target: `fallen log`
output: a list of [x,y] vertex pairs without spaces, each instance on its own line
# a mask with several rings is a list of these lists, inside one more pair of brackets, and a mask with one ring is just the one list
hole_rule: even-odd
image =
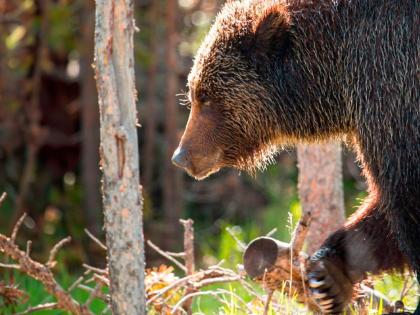
[[[255,281],[259,283],[267,290],[271,291],[283,288],[283,292],[290,296],[296,298],[297,302],[304,303],[312,312],[319,312],[319,308],[309,293],[306,274],[306,268],[308,264],[309,256],[302,251],[307,234],[310,221],[310,212],[301,218],[295,229],[290,243],[283,242],[270,237],[259,237],[250,242],[246,248],[243,257],[244,268],[247,274]],[[356,291],[354,301],[359,309],[360,315],[365,313],[360,309],[364,307],[366,301],[372,301],[375,306],[382,302],[383,311],[391,313],[394,309],[393,305],[381,294],[365,285],[361,284]]]

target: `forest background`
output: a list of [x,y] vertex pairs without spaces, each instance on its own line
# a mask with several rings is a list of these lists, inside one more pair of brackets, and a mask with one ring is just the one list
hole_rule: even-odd
[[[70,0],[0,0],[0,191],[9,194],[0,211],[0,232],[7,234],[23,212],[28,212],[20,238],[33,240],[32,257],[41,261],[46,259],[52,246],[65,236],[72,235],[73,241],[61,251],[59,269],[63,275],[72,277],[79,272],[82,261],[103,267],[105,263],[104,254],[86,238],[84,227],[103,239],[99,161],[99,122],[96,89],[92,66],[94,38],[94,1]],[[233,170],[224,170],[204,181],[194,181],[171,164],[170,159],[182,133],[189,110],[181,105],[187,77],[195,52],[224,1],[218,0],[135,0],[136,24],[139,29],[135,36],[136,81],[138,90],[139,140],[142,191],[144,199],[144,216],[145,240],[150,239],[161,247],[174,251],[182,249],[182,226],[178,224],[179,218],[191,218],[195,221],[196,241],[196,256],[200,266],[209,266],[224,258],[229,267],[241,262],[241,254],[232,234],[245,243],[276,228],[275,238],[289,241],[291,226],[300,217],[301,209],[297,191],[296,153],[293,148],[287,149],[276,156],[276,163],[253,176]],[[347,215],[351,214],[365,193],[366,188],[353,154],[343,149],[343,184]],[[147,267],[158,266],[164,262],[156,253],[146,249]]]

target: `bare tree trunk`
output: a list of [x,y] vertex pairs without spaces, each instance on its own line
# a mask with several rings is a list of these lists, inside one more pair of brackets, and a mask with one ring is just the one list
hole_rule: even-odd
[[143,169],[144,171],[143,184],[149,195],[152,188],[152,181],[155,157],[153,157],[156,139],[156,90],[158,66],[158,36],[156,28],[153,26],[158,18],[160,0],[155,2],[151,2],[150,15],[150,31],[152,32],[150,36],[150,46],[152,58],[151,63],[149,67],[148,74],[146,97],[146,112],[147,114],[145,118],[145,141],[143,159]]
[[319,247],[329,234],[339,228],[344,223],[345,217],[342,182],[342,170],[341,147],[339,143],[333,143],[318,145],[302,145],[298,146],[298,159],[299,177],[298,186],[303,212],[304,213],[311,213],[312,220],[307,239],[310,240],[307,251],[310,255]]
[[108,257],[111,284],[110,289],[112,310],[114,314],[141,315],[146,313],[145,306],[144,275],[144,245],[142,221],[142,202],[139,177],[139,167],[138,144],[136,125],[136,96],[134,80],[134,66],[133,45],[134,21],[133,0],[96,0],[95,67],[100,108],[101,164],[103,175],[103,199]]
[[99,160],[99,115],[96,90],[95,87],[94,73],[91,65],[93,61],[94,47],[94,20],[95,4],[94,0],[87,0],[85,3],[84,14],[82,55],[81,62],[82,114],[82,176],[84,196],[84,209],[89,230],[96,234],[100,233],[100,212],[101,208],[100,193],[100,174],[98,166]]
[[164,183],[164,212],[167,237],[165,238],[168,243],[167,246],[171,246],[176,245],[172,241],[176,240],[180,230],[175,222],[178,222],[181,212],[181,174],[171,162],[171,157],[177,145],[178,140],[177,133],[177,104],[176,100],[177,86],[177,74],[176,53],[177,37],[176,24],[177,0],[168,0],[166,17],[167,21],[167,53],[166,57],[167,75],[167,79],[165,113],[165,125],[166,149]]

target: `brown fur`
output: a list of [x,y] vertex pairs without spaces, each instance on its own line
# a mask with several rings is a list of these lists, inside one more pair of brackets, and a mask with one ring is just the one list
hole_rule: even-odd
[[[192,175],[200,179],[226,166],[248,169],[264,166],[279,147],[300,142],[309,142],[348,137],[352,139],[369,186],[369,197],[344,227],[332,235],[313,258],[314,271],[320,269],[324,261],[339,267],[352,283],[359,281],[368,272],[376,273],[393,268],[402,268],[407,260],[416,272],[420,272],[420,90],[419,84],[420,62],[420,3],[416,0],[312,0],[268,1],[246,0],[227,4],[222,10],[197,54],[188,82],[192,111],[180,146],[188,156],[183,167]],[[343,308],[347,300],[338,301],[339,294],[335,297],[334,312]],[[325,291],[340,288],[339,283],[325,287]]]

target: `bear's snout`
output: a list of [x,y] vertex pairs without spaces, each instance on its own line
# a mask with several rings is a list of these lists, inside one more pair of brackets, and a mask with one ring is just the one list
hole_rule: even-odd
[[218,149],[214,152],[209,152],[207,149],[203,152],[197,152],[197,150],[193,150],[190,148],[180,145],[175,151],[172,157],[172,163],[177,166],[185,170],[188,174],[196,179],[200,180],[205,178],[210,175],[218,171],[221,167],[221,158],[222,154]]

